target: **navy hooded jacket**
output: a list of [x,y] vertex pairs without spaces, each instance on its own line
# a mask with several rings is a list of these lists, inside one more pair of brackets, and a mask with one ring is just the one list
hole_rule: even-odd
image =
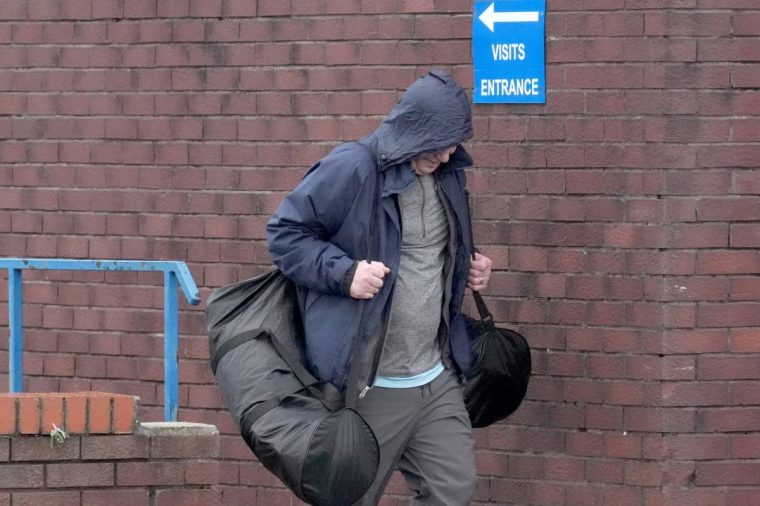
[[[304,350],[307,366],[316,377],[335,385],[349,398],[357,396],[374,381],[390,311],[393,288],[401,253],[401,225],[396,197],[413,185],[415,180],[408,162],[418,155],[458,146],[447,163],[441,165],[434,173],[455,229],[451,231],[456,243],[449,308],[449,342],[453,359],[461,374],[471,367],[472,355],[460,312],[472,253],[472,233],[464,171],[473,161],[460,144],[472,136],[471,114],[468,96],[451,77],[439,71],[431,71],[411,86],[375,131],[360,141],[341,145],[313,166],[295,189],[280,204],[267,226],[270,255],[277,267],[299,287],[299,302],[305,330]],[[350,298],[349,289],[357,261],[366,260],[383,262],[390,270],[379,293],[369,300]]]

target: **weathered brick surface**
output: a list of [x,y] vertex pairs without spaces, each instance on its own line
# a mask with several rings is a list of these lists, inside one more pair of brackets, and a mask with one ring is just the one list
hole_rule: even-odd
[[[220,466],[225,466],[217,459],[216,446],[207,444],[196,445],[198,440],[219,441],[219,435],[209,426],[207,435],[190,435],[180,432],[173,435],[156,436],[151,433],[136,435],[84,435],[68,437],[60,447],[51,447],[49,437],[17,435],[0,439],[0,504],[40,505],[50,503],[68,506],[147,505],[157,502],[164,504],[220,504],[222,493],[221,483],[237,483],[237,480],[220,479]],[[150,455],[151,439],[160,438],[163,450],[160,457]]]
[[[546,18],[547,104],[474,106],[475,137],[468,145],[477,163],[468,173],[477,241],[497,267],[487,296],[496,320],[523,330],[533,346],[535,375],[525,404],[508,423],[477,432],[479,480],[477,504],[753,504],[760,487],[756,480],[760,311],[759,105],[758,6],[755,0],[549,0]],[[269,267],[264,224],[284,194],[297,183],[306,168],[339,142],[368,134],[413,79],[432,66],[445,68],[470,87],[472,3],[461,0],[160,1],[78,0],[61,2],[9,0],[0,11],[0,256],[185,260],[205,297],[212,288],[260,273]],[[40,273],[24,272],[25,382],[26,391],[104,391],[141,397],[141,419],[162,418],[162,278],[156,273]],[[180,418],[215,424],[223,434],[218,452],[231,467],[223,488],[203,496],[207,504],[291,504],[292,497],[250,456],[209,374],[202,310],[180,302]],[[61,405],[0,398],[0,413],[12,411],[19,417],[0,417],[0,434],[39,434],[62,422],[71,433],[132,431],[120,401],[71,395]],[[159,462],[157,468],[117,463],[113,479],[131,484],[108,504],[146,504],[196,500],[167,493],[149,495],[151,479],[203,481],[197,466],[172,471]],[[0,484],[25,491],[0,494],[0,505],[30,502],[48,454],[40,445],[0,441],[0,454],[14,455],[11,464],[0,467]],[[160,441],[149,447],[138,435],[80,440],[84,461],[156,458],[187,450]],[[106,504],[106,495],[87,490],[56,496],[58,503]],[[403,505],[406,485],[396,478],[383,505]],[[7,325],[7,281],[0,271],[0,326]],[[0,340],[0,388],[7,390],[7,340]],[[107,407],[112,418],[87,417],[87,409]]]

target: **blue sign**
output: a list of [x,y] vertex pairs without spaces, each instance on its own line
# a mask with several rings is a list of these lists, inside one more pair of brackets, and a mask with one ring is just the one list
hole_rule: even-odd
[[481,2],[476,0],[474,8],[473,27],[474,98],[474,103],[544,103],[546,90],[545,71],[545,0],[496,0]]

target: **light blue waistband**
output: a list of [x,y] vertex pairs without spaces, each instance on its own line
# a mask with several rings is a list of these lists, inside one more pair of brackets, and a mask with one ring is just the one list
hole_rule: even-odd
[[405,377],[377,376],[373,386],[387,388],[409,388],[422,386],[431,382],[437,378],[440,373],[444,371],[444,367],[442,362],[438,362],[438,364],[429,370],[413,376]]

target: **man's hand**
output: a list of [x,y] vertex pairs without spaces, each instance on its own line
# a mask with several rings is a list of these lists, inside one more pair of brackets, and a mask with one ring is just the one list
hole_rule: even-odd
[[475,257],[471,262],[467,286],[474,291],[481,291],[487,288],[491,274],[492,261],[489,258],[475,252]]
[[350,296],[357,299],[371,299],[379,292],[383,285],[385,276],[390,273],[390,269],[381,262],[374,262],[369,263],[365,260],[358,263],[350,288]]

